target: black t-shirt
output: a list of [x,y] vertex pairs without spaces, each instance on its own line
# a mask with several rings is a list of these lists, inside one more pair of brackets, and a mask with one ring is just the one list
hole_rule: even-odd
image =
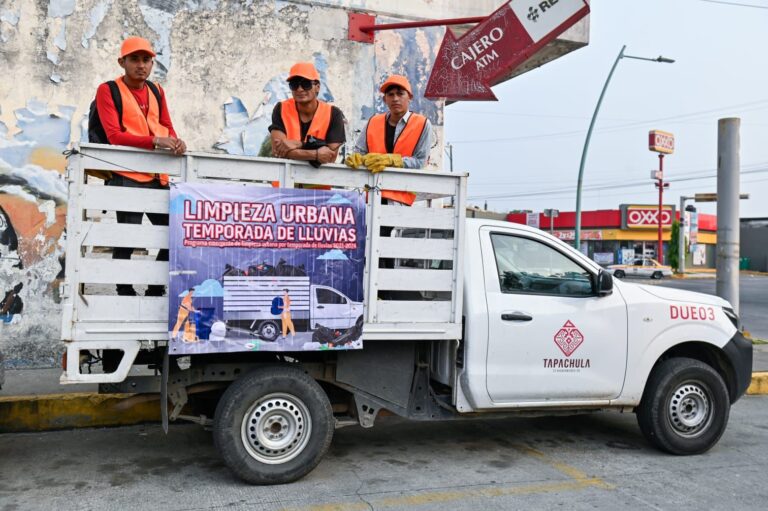
[[[344,143],[346,139],[344,125],[344,116],[341,110],[335,106],[331,106],[331,118],[325,141],[327,144],[340,143]],[[268,128],[270,132],[275,129],[287,133],[285,126],[282,119],[281,110],[282,104],[278,102],[273,109],[272,116],[272,123]],[[306,123],[300,121],[301,140],[304,140],[311,124],[311,121]]]
[[392,126],[387,119],[385,123],[386,128],[385,131],[385,146],[388,153],[393,153],[394,151],[396,126]]

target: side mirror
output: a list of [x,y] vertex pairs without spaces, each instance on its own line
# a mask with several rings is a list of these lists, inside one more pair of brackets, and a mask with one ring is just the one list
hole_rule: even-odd
[[607,296],[612,294],[613,288],[613,276],[608,272],[601,268],[597,275],[597,292],[598,296]]

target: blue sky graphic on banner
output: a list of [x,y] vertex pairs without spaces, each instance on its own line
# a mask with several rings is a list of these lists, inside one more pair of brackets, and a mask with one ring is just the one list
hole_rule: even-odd
[[295,351],[362,348],[363,284],[366,227],[364,195],[358,192],[270,188],[242,185],[216,185],[208,183],[179,183],[171,187],[170,229],[169,337],[172,354],[254,351]]

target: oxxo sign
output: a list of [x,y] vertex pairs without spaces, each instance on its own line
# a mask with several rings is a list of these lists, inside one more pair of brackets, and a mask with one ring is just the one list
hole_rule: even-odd
[[[645,206],[621,205],[622,217],[622,227],[632,229],[649,229],[658,228],[659,220],[659,215],[658,206]],[[662,225],[664,229],[669,229],[673,222],[675,210],[672,206],[664,206],[661,212]]]
[[664,154],[672,154],[674,151],[674,135],[671,133],[659,130],[651,130],[649,133],[649,150]]

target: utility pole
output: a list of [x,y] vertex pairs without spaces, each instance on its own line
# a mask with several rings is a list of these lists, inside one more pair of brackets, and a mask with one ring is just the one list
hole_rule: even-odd
[[717,180],[717,225],[716,294],[731,303],[738,316],[739,310],[739,264],[740,242],[739,200],[740,160],[740,118],[725,118],[718,121],[718,157]]
[[663,177],[663,162],[664,154],[658,154],[659,162],[659,167],[658,180],[656,184],[659,189],[658,215],[658,231],[657,252],[657,256],[659,263],[664,264],[663,243],[662,231],[663,227],[663,220],[662,216],[663,204],[663,192],[665,183]]
[[657,259],[662,265],[664,260],[662,231],[663,227],[663,192],[664,188],[669,186],[669,183],[665,183],[663,177],[663,159],[666,154],[672,154],[675,148],[674,139],[674,134],[654,129],[649,132],[649,150],[658,153],[659,161],[659,170],[655,171],[651,171],[651,178],[657,180],[656,185],[659,189],[659,200],[657,216],[658,229]]

